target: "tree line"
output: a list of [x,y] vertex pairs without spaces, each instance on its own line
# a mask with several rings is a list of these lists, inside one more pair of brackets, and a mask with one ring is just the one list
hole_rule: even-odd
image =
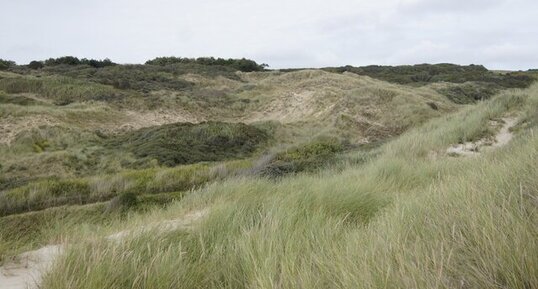
[[[269,65],[265,64],[259,64],[252,60],[244,58],[238,59],[229,59],[209,57],[192,58],[172,57],[157,57],[157,58],[146,61],[144,65],[150,65],[163,66],[179,64],[191,64],[207,66],[217,66],[230,67],[243,72],[262,71]],[[63,65],[72,66],[85,65],[97,68],[118,65],[107,58],[101,60],[82,58],[82,59],[72,56],[62,56],[64,57],[50,58],[46,60],[34,60],[25,66],[31,69],[40,69],[46,67],[51,67]],[[0,59],[0,70],[7,70],[19,66],[13,61]]]

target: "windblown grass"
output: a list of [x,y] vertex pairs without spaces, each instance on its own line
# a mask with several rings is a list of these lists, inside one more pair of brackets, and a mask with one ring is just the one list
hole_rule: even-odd
[[187,191],[203,185],[209,182],[245,172],[252,167],[252,160],[238,160],[219,163],[203,163],[191,165],[180,166],[173,168],[155,168],[151,169],[126,171],[115,174],[81,178],[49,179],[37,181],[9,190],[0,193],[0,216],[45,209],[51,207],[107,201],[121,194],[130,193],[140,196],[144,195]]
[[[538,106],[538,85],[528,90],[507,92],[489,101],[428,123],[383,146],[379,157],[363,166],[316,176],[298,176],[277,182],[247,178],[226,181],[192,193],[180,202],[163,211],[153,213],[152,220],[181,214],[189,210],[210,208],[209,217],[191,229],[163,233],[151,232],[130,238],[120,243],[94,239],[76,244],[45,278],[43,288],[334,288],[538,288],[538,177],[538,136],[534,132],[538,126],[534,116]],[[480,138],[490,119],[516,113],[523,115],[522,127],[514,141],[507,146],[474,158],[452,158],[443,153],[450,144]]]

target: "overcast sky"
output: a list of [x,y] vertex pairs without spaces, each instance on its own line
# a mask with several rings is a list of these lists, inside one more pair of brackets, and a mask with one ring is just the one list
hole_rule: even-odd
[[538,68],[538,0],[260,0],[10,0],[0,0],[0,58],[13,60],[20,63],[67,55],[101,59],[107,57],[118,63],[140,63],[158,56],[174,56],[191,57],[210,56],[232,58],[244,57],[267,63],[273,68],[381,64],[407,64],[448,62],[462,64],[483,64],[492,69],[519,69]]

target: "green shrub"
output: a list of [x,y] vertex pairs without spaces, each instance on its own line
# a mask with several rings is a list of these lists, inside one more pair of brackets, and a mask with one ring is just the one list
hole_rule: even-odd
[[234,158],[240,158],[248,156],[269,139],[266,132],[252,126],[239,123],[206,122],[201,124],[183,123],[168,124],[156,127],[145,128],[118,136],[107,141],[107,147],[121,149],[132,153],[139,158],[158,160],[161,165],[171,166],[194,163],[204,161],[216,161]]
[[393,66],[380,66],[376,65],[360,67],[349,66],[324,68],[326,71],[338,73],[349,72],[361,75],[366,75],[375,78],[399,84],[421,84],[435,82],[441,82],[462,83],[470,81],[493,83],[501,87],[508,88],[525,88],[529,86],[534,82],[534,78],[528,75],[519,73],[498,74],[488,70],[483,65],[473,65],[463,66],[443,63],[445,64],[428,64]]
[[112,199],[109,203],[107,209],[109,211],[119,210],[120,211],[125,211],[135,207],[138,203],[137,195],[135,193],[131,192],[124,192],[117,196]]
[[177,73],[170,69],[158,66],[136,65],[117,65],[98,68],[85,65],[80,65],[72,66],[62,65],[60,66],[52,66],[46,67],[42,70],[49,74],[60,75],[101,84],[113,86],[118,89],[130,89],[144,92],[148,92],[154,90],[184,90],[189,88],[193,85],[189,82],[177,78]]
[[6,60],[2,59],[0,59],[0,71],[9,69],[10,68],[16,65],[17,64],[13,61]]
[[50,145],[46,139],[39,139],[41,140],[37,140],[33,145],[33,148],[36,153],[40,153],[45,151]]
[[32,61],[28,64],[28,68],[36,70],[39,69],[43,68],[44,66],[43,62],[39,61]]
[[76,57],[70,56],[63,56],[65,57],[54,58],[50,58],[43,62],[45,66],[48,66],[71,65],[71,66],[82,65],[87,65],[92,67],[99,68],[117,65],[107,58],[103,60],[87,59],[86,58],[80,59]]
[[261,174],[266,176],[277,177],[288,174],[306,171],[314,171],[319,169],[333,160],[336,154],[344,150],[344,145],[336,139],[329,138],[327,139],[321,139],[279,153],[262,169]]
[[258,65],[255,61],[243,58],[241,59],[228,59],[208,57],[195,58],[168,57],[158,57],[151,60],[146,61],[145,65],[158,65],[163,66],[173,64],[197,64],[209,66],[220,66],[231,67],[237,70],[245,72],[260,71],[264,70],[267,65],[266,64]]
[[164,193],[156,194],[142,195],[138,197],[138,202],[136,208],[138,210],[146,210],[156,207],[154,206],[163,207],[175,201],[181,200],[184,195],[184,192],[175,192],[171,193]]
[[465,104],[476,103],[474,102],[488,99],[494,95],[499,92],[500,88],[503,88],[495,84],[491,83],[472,83],[468,82],[470,83],[466,83],[455,85],[451,85],[448,87],[437,90],[442,94],[455,103],[460,104]]

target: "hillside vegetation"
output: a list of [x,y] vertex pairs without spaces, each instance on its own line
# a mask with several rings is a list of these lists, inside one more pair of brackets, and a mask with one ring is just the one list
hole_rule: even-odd
[[[191,193],[181,201],[161,211],[153,211],[151,220],[173,218],[191,210],[209,209],[208,216],[195,227],[163,233],[150,232],[137,234],[120,243],[92,238],[74,245],[45,279],[45,288],[145,288],[149,287],[206,288],[422,288],[530,288],[538,286],[538,249],[536,171],[538,139],[532,132],[538,125],[535,112],[538,104],[538,86],[529,91],[502,94],[488,102],[430,122],[383,146],[379,156],[360,166],[351,166],[340,172],[329,171],[319,175],[287,178],[275,183],[269,180],[246,178],[232,179]],[[509,146],[475,158],[431,157],[431,152],[441,152],[448,146],[464,138],[478,137],[489,120],[507,114],[520,115],[517,138]],[[136,216],[137,222],[147,222],[144,216]]]
[[489,98],[504,88],[526,88],[536,79],[529,73],[514,72],[512,73],[499,73],[490,71],[481,65],[476,65],[462,66],[451,64],[418,64],[420,65],[394,66],[382,66],[374,65],[362,67],[345,66],[343,67],[327,68],[323,70],[339,73],[347,72],[362,75],[366,75],[378,79],[394,83],[413,85],[417,86],[435,83],[454,83],[460,85],[444,86],[434,85],[440,93],[446,96],[453,101],[462,104],[471,103]]
[[[538,89],[533,72],[502,73],[490,71],[481,66],[425,65],[395,67],[375,66],[273,71],[250,60],[162,57],[140,65],[120,65],[111,61],[64,57],[20,65],[7,61],[0,61],[0,274],[17,267],[18,254],[52,244],[65,250],[39,281],[41,288],[522,288],[538,288],[538,170]],[[449,152],[448,147],[477,143],[469,157]],[[501,131],[509,136],[505,143],[496,144]]]

